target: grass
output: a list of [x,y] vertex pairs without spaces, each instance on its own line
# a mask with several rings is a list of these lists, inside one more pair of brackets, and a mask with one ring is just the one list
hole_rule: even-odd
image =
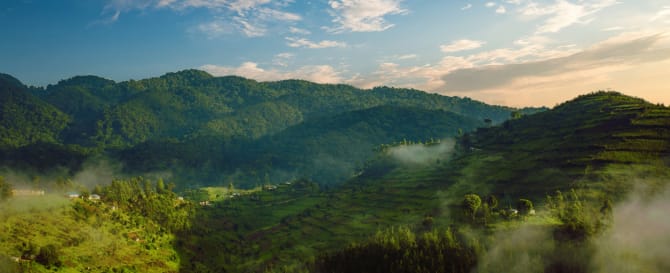
[[[179,265],[178,257],[172,246],[173,236],[169,234],[160,235],[153,232],[145,232],[142,227],[129,224],[123,224],[111,220],[112,212],[101,213],[91,218],[78,220],[72,207],[73,202],[86,202],[81,200],[73,201],[58,195],[48,195],[41,197],[27,197],[13,198],[0,205],[0,216],[3,220],[0,226],[0,253],[7,256],[20,257],[25,246],[34,245],[36,250],[51,243],[56,246],[64,268],[57,272],[83,272],[87,271],[100,272],[108,270],[127,268],[137,272],[177,272]],[[130,231],[145,235],[142,242],[132,241],[126,236]],[[52,272],[33,261],[31,272]],[[103,204],[93,204],[103,211],[106,211]]]

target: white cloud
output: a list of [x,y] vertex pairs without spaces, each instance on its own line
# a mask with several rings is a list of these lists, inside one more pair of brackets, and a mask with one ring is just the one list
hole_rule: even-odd
[[266,32],[266,29],[262,26],[257,24],[253,24],[243,17],[237,17],[237,16],[233,18],[233,19],[237,26],[239,30],[243,33],[248,37],[257,37],[264,36]]
[[395,57],[400,60],[414,59],[418,57],[418,55],[416,54],[406,54],[397,56]]
[[295,56],[295,54],[287,52],[283,52],[283,53],[276,54],[273,60],[273,64],[277,66],[286,67],[288,66],[288,62],[294,58]]
[[342,42],[328,40],[324,40],[319,42],[314,42],[304,38],[287,37],[285,38],[288,42],[287,45],[291,47],[299,47],[315,49],[325,48],[338,47],[346,47],[347,45],[346,43]]
[[519,9],[519,13],[524,17],[530,19],[541,18],[545,18],[543,22],[537,28],[536,33],[554,33],[572,25],[580,23],[585,25],[594,19],[592,16],[603,9],[613,5],[618,4],[617,0],[604,0],[586,1],[580,0],[576,2],[572,2],[565,0],[556,0],[553,4],[547,5],[541,5],[534,1],[529,1],[524,6]]
[[333,32],[342,32],[346,31],[359,32],[368,32],[383,31],[395,25],[388,23],[384,17],[388,15],[399,14],[403,14],[407,12],[399,6],[402,0],[329,0],[330,9],[332,9],[331,14],[334,18],[332,21],[337,26],[327,29]]
[[292,26],[288,28],[290,33],[306,35],[308,35],[312,33],[308,30],[295,27]]
[[280,53],[276,55],[276,57],[286,59],[291,58],[295,56],[293,53],[283,52],[285,53]]
[[221,21],[216,20],[218,21],[207,22],[209,23],[203,23],[197,26],[195,30],[206,35],[211,39],[216,38],[224,34],[226,34],[232,32],[232,29]]
[[666,6],[655,14],[649,21],[652,22],[661,21],[659,20],[665,19],[665,23],[670,23],[670,6]]
[[460,9],[462,10],[466,10],[471,9],[473,5],[469,3],[467,4]]
[[[229,5],[232,10],[241,11],[247,10],[253,8],[269,3],[272,0],[237,0],[236,1],[232,1]],[[214,2],[215,4],[228,2],[227,1],[213,0],[204,2]],[[203,0],[191,0],[188,2],[200,2]]]
[[284,71],[276,69],[264,69],[258,66],[258,64],[253,62],[245,62],[237,67],[222,66],[207,64],[199,68],[215,76],[235,75],[262,81],[275,81],[289,79],[301,79],[321,83],[339,83],[343,82],[340,72],[336,71],[332,66],[326,65],[313,65],[303,66],[291,71]]
[[301,16],[296,14],[267,8],[260,8],[262,9],[258,9],[258,13],[257,16],[264,20],[294,21],[299,21],[302,19]]
[[496,3],[492,2],[487,2],[485,5],[486,7],[491,8],[496,6]]
[[170,9],[178,11],[191,8],[192,9],[200,8],[208,9],[214,13],[215,20],[207,23],[202,23],[193,28],[200,31],[210,38],[217,37],[224,33],[232,32],[226,26],[231,25],[235,26],[239,31],[248,37],[255,37],[264,36],[268,31],[265,27],[269,25],[275,26],[280,22],[291,22],[303,20],[301,16],[294,13],[284,11],[281,9],[285,7],[292,1],[250,0],[108,0],[103,13],[112,13],[113,15],[109,21],[113,22],[117,20],[120,13],[128,12],[134,10],[143,10],[152,8],[157,9]]
[[441,45],[440,48],[442,52],[449,53],[462,51],[475,49],[479,48],[485,44],[485,42],[481,41],[470,40],[466,39],[462,39],[462,40],[453,41],[452,43],[445,45]]
[[505,14],[506,12],[506,8],[504,6],[500,5],[495,11],[496,13],[501,14]]

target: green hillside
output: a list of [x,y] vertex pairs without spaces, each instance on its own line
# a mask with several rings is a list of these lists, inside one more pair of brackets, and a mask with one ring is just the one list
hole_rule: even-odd
[[39,142],[48,142],[55,143],[61,141],[59,134],[66,128],[71,120],[68,116],[55,107],[30,94],[26,86],[16,79],[6,74],[0,74],[0,148],[10,148],[19,147]]
[[651,104],[640,99],[630,97],[614,92],[595,92],[562,104],[549,111],[506,122],[502,126],[488,129],[480,129],[465,140],[465,145],[471,150],[471,154],[463,160],[464,165],[485,162],[497,168],[480,170],[472,178],[490,186],[493,192],[499,193],[540,195],[557,189],[574,188],[586,188],[612,196],[619,196],[635,187],[633,177],[662,181],[670,153],[670,111],[667,107]]
[[[667,160],[670,140],[665,136],[670,128],[670,109],[612,92],[600,92],[580,97],[546,112],[509,121],[501,126],[483,129],[461,138],[454,154],[436,161],[418,165],[404,164],[385,156],[371,163],[360,175],[333,191],[301,198],[277,195],[269,202],[239,200],[231,204],[224,203],[218,208],[204,210],[192,232],[201,233],[211,226],[229,226],[218,234],[238,233],[238,237],[230,245],[225,237],[208,237],[208,244],[229,246],[223,265],[217,262],[225,257],[198,257],[195,248],[199,243],[189,244],[193,237],[186,237],[184,257],[191,261],[182,266],[188,273],[195,265],[241,272],[251,268],[304,268],[304,261],[334,249],[343,248],[353,241],[364,242],[377,231],[396,226],[406,225],[419,232],[426,229],[471,226],[470,221],[462,216],[461,202],[465,194],[474,192],[483,197],[492,194],[498,198],[500,208],[515,207],[519,198],[530,199],[541,215],[526,220],[528,224],[540,230],[553,229],[559,234],[592,234],[598,231],[598,219],[592,218],[591,208],[596,211],[602,200],[620,200],[635,187],[645,188],[650,194],[660,191],[670,176],[670,167]],[[565,202],[580,204],[582,211],[571,219],[560,211],[555,214],[545,208],[546,195],[553,195],[557,189],[567,193],[576,189],[576,197],[567,196]],[[517,220],[509,221],[500,209],[491,215],[488,224],[483,224],[479,214],[476,226],[482,226],[484,232],[492,235],[498,231],[513,230],[525,222]],[[343,260],[353,252],[343,252],[327,262],[345,264],[355,260]],[[548,272],[563,272],[565,264],[553,264]],[[561,255],[558,249],[544,254],[559,260]],[[574,265],[572,272],[583,272],[583,261]],[[575,230],[566,224],[575,221],[584,231]],[[591,253],[576,245],[573,253]],[[346,251],[364,251],[355,247]],[[568,241],[557,241],[561,244],[573,244]],[[287,210],[296,212],[287,215]]]
[[265,176],[275,182],[304,177],[330,184],[345,181],[371,157],[377,145],[406,139],[414,141],[455,136],[457,132],[467,132],[483,125],[485,119],[495,124],[508,119],[514,111],[531,113],[544,110],[540,108],[516,109],[489,105],[466,98],[448,97],[416,90],[381,87],[365,90],[346,85],[319,84],[298,80],[260,82],[233,76],[215,77],[199,70],[187,70],[147,79],[116,82],[94,76],[77,76],[43,88],[27,88],[15,79],[5,80],[3,111],[9,111],[0,130],[7,148],[2,165],[31,171],[76,173],[87,159],[119,159],[128,175],[141,175],[147,172],[171,172],[181,188],[199,185],[220,185],[232,180],[239,186],[249,187],[266,182]]
[[[189,150],[205,146],[217,154],[232,146],[253,152],[251,143],[256,143],[265,154],[313,156],[307,152],[323,143],[349,143],[351,151],[337,145],[322,151],[347,158],[367,143],[377,142],[375,153],[360,172],[343,184],[327,187],[306,178],[279,183],[261,173],[265,162],[280,162],[250,154],[244,164],[259,164],[260,187],[238,190],[232,182],[219,187],[192,188],[182,192],[183,200],[171,191],[175,185],[141,179],[117,180],[109,186],[93,189],[103,197],[99,202],[62,200],[54,207],[2,211],[11,224],[0,227],[0,260],[24,255],[33,272],[49,272],[49,266],[60,271],[124,272],[361,272],[501,272],[515,266],[541,272],[593,272],[602,252],[613,253],[632,267],[647,272],[664,272],[663,256],[653,250],[664,246],[665,238],[645,242],[649,249],[617,249],[620,232],[632,234],[621,215],[641,221],[657,220],[665,205],[655,205],[670,177],[669,153],[670,109],[614,92],[597,92],[574,99],[545,112],[522,116],[493,127],[481,128],[450,141],[429,140],[432,133],[459,134],[452,128],[473,122],[469,118],[444,111],[384,106],[308,120],[257,142],[233,139],[216,147],[216,138],[195,138],[188,141],[147,142],[132,155],[140,160],[145,157],[171,168],[173,164],[201,169],[204,163]],[[388,134],[412,137],[425,133],[423,143],[385,141]],[[631,214],[626,196],[639,190],[647,201],[634,203],[637,213]],[[9,197],[8,202],[29,202],[33,197]],[[16,270],[17,264],[0,261],[0,268]],[[67,227],[47,224],[56,221],[67,223]],[[21,229],[21,226],[39,225],[40,229]],[[0,190],[14,182],[0,183]],[[44,257],[58,257],[52,264]],[[162,156],[150,157],[163,148]],[[225,156],[207,161],[229,160]],[[422,131],[422,121],[431,123]],[[297,141],[302,137],[315,143]],[[291,162],[304,162],[292,157]]]
[[[310,178],[323,184],[331,184],[348,179],[368,160],[374,156],[379,143],[388,143],[407,140],[437,139],[456,136],[459,131],[471,131],[478,127],[483,126],[483,122],[441,110],[428,110],[390,106],[381,106],[363,110],[348,112],[333,116],[313,119],[288,128],[271,136],[250,140],[230,141],[220,137],[201,137],[183,142],[169,141],[147,142],[121,152],[118,156],[121,161],[126,163],[129,172],[139,173],[157,171],[165,169],[179,170],[181,168],[196,169],[197,173],[192,173],[183,180],[212,181],[221,186],[233,180],[238,184],[257,185],[272,182],[276,183],[302,177]],[[225,180],[220,179],[222,173],[229,179]],[[185,175],[189,175],[188,170],[184,170]]]

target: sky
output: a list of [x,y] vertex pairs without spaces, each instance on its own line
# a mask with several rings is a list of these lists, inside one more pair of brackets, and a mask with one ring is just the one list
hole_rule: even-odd
[[78,75],[95,75],[118,81],[148,78],[185,69],[200,69],[216,76],[237,75],[261,81],[272,81],[297,78],[323,83],[343,83],[365,88],[380,86],[407,87],[450,96],[469,97],[489,103],[513,106],[553,106],[581,94],[599,90],[615,90],[657,103],[670,104],[670,0],[520,0],[478,1],[453,0],[67,0],[1,0],[0,6],[0,72],[12,75],[29,85],[44,86]]

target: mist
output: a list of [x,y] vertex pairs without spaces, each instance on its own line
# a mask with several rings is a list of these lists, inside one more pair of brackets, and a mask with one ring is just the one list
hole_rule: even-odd
[[550,231],[547,227],[540,226],[525,225],[511,230],[500,231],[493,235],[489,244],[492,246],[479,258],[478,265],[475,272],[482,273],[513,272],[520,273],[543,272],[545,267],[547,255],[554,251],[556,247]]
[[74,182],[87,188],[91,189],[97,185],[108,185],[115,178],[119,178],[121,173],[121,165],[118,163],[112,162],[106,159],[99,159],[101,160],[88,161],[83,164],[82,170],[74,175],[72,179]]
[[454,150],[455,142],[453,139],[446,139],[435,145],[414,144],[410,145],[403,145],[389,148],[388,153],[394,159],[404,164],[424,164],[434,162],[437,160],[448,159]]
[[612,227],[600,237],[595,240],[596,252],[592,261],[592,272],[596,273],[615,272],[670,272],[670,221],[668,214],[670,207],[670,188],[667,188],[659,194],[649,196],[647,191],[637,190],[625,201],[615,206]]

